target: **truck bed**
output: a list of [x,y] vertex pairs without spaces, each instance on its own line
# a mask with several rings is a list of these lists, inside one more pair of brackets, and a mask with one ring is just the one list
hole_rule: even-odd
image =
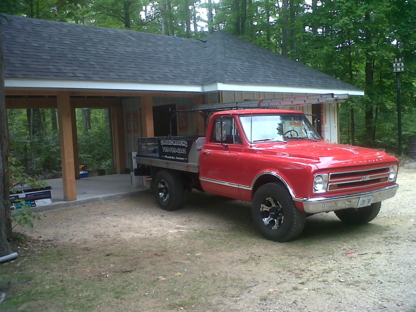
[[173,137],[163,137],[141,138],[138,139],[138,150],[136,158],[138,165],[162,167],[191,172],[199,172],[199,153],[205,142],[205,137],[193,136],[177,136]]

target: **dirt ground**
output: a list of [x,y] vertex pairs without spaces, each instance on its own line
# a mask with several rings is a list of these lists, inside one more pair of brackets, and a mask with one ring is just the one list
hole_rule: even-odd
[[400,187],[396,197],[384,202],[379,216],[370,224],[362,226],[347,226],[341,223],[333,213],[316,215],[308,218],[304,232],[294,242],[276,243],[263,239],[253,226],[250,217],[250,204],[196,192],[188,195],[185,208],[179,211],[167,212],[159,209],[151,193],[146,191],[138,197],[46,212],[34,229],[16,229],[46,247],[60,249],[65,256],[60,263],[49,265],[49,271],[82,276],[94,282],[97,288],[106,285],[107,291],[123,280],[125,291],[121,297],[105,299],[85,309],[91,311],[333,311],[416,311],[416,168],[401,168],[398,181]]

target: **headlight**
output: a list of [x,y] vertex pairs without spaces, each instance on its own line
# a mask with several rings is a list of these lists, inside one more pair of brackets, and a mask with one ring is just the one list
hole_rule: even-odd
[[313,192],[316,193],[322,193],[326,192],[327,188],[328,180],[328,174],[320,174],[315,176],[313,184]]
[[397,176],[397,169],[398,169],[397,165],[392,165],[391,167],[390,165],[389,174],[388,181],[390,182],[394,182],[396,180]]

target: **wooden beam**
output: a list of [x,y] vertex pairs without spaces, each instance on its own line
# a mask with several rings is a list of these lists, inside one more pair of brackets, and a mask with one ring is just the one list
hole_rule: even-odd
[[72,104],[74,108],[109,108],[116,107],[122,104],[120,98],[90,98],[84,97],[86,98],[71,98],[71,106]]
[[153,112],[153,108],[152,97],[150,96],[142,96],[141,98],[142,124],[142,136],[145,137],[153,137],[154,135],[154,129]]
[[73,135],[73,115],[71,111],[70,98],[68,94],[63,93],[58,95],[57,100],[59,123],[61,153],[61,159],[63,182],[64,200],[72,201],[77,200],[75,174],[74,155],[73,146],[74,148]]
[[7,109],[35,109],[40,108],[38,109],[51,108],[57,108],[57,101],[55,97],[51,97],[47,98],[48,97],[36,98],[20,98],[6,97],[6,105]]
[[111,108],[110,112],[111,114],[111,127],[113,147],[113,153],[114,167],[118,173],[124,173],[125,167],[126,169],[125,162],[125,152],[124,143],[123,122],[123,118],[121,106],[116,106],[118,107]]

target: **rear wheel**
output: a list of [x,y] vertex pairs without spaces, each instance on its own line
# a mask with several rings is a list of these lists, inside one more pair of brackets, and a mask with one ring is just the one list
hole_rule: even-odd
[[381,206],[381,202],[377,202],[379,203],[374,203],[369,206],[361,208],[352,208],[334,211],[337,217],[343,222],[349,224],[364,224],[369,222],[373,220],[378,214],[380,210]]
[[161,170],[156,174],[155,179],[155,196],[158,203],[161,208],[165,210],[170,211],[177,210],[183,207],[184,201],[184,189],[181,177],[177,172],[166,170]]
[[254,223],[263,235],[267,238],[274,241],[283,242],[291,240],[297,237],[303,230],[305,223],[305,213],[297,209],[288,191],[282,186],[276,183],[269,183],[260,187],[255,194],[252,203],[252,215]]

